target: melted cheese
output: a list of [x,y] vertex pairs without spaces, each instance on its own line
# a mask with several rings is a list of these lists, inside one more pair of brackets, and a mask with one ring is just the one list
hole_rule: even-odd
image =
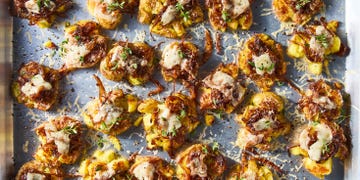
[[321,157],[322,152],[325,146],[332,141],[332,134],[331,130],[327,125],[323,124],[318,124],[314,126],[313,127],[317,134],[317,139],[315,143],[314,143],[309,147],[308,145],[311,139],[310,140],[309,133],[309,129],[306,129],[301,132],[299,141],[300,143],[300,147],[308,152],[309,158],[314,161],[319,161]]
[[[331,33],[323,26],[317,26],[315,32],[315,36],[312,36],[309,43],[311,49],[316,52],[320,55],[324,55],[327,48],[328,47],[332,47],[331,46],[333,43],[334,39]],[[327,47],[325,47],[317,40],[316,41],[316,36],[320,36],[318,35],[323,35],[326,39]]]
[[329,97],[325,96],[319,96],[321,97],[313,98],[313,102],[318,104],[324,108],[329,110],[336,109],[336,104],[332,101],[331,101]]
[[162,128],[163,129],[168,133],[172,132],[178,129],[182,126],[181,122],[178,118],[177,115],[170,112],[170,109],[167,108],[165,104],[160,104],[162,105],[158,105],[159,111],[160,111],[158,116],[159,118],[159,123]]
[[248,131],[244,129],[240,129],[236,143],[239,147],[244,148],[248,146],[254,146],[258,144],[263,140],[264,136],[263,134],[255,135],[252,134]]
[[275,70],[274,65],[275,65],[274,62],[272,62],[270,57],[268,53],[266,53],[259,56],[253,56],[253,61],[255,65],[256,73],[260,75],[263,75],[266,71],[268,74],[272,74],[274,71]]
[[134,168],[133,173],[136,178],[140,180],[153,180],[154,178],[155,167],[150,163],[148,162],[144,162]]
[[26,178],[28,180],[45,180],[46,178],[46,176],[42,174],[34,173],[29,173],[31,172],[27,173]]
[[37,0],[29,0],[27,1],[26,1],[24,5],[25,5],[25,7],[30,13],[39,14],[40,14],[40,8],[37,3]]
[[178,4],[179,3],[183,5],[189,4],[188,3],[192,0],[178,0]]
[[83,45],[73,44],[69,42],[70,43],[65,44],[64,47],[66,50],[65,55],[63,59],[65,60],[66,66],[70,67],[74,67],[81,66],[82,63],[81,58],[84,58],[90,51],[91,50],[87,49],[86,45]]
[[[103,2],[99,2],[101,3],[96,5],[94,11],[94,16],[97,18],[102,19],[108,21],[109,24],[111,24],[118,21],[119,17],[118,18],[119,13],[116,11],[108,11],[108,7],[110,3],[111,4],[115,2],[112,0],[107,0]],[[103,3],[105,4],[102,4]]]
[[45,130],[47,141],[54,141],[54,142],[57,147],[58,152],[61,154],[66,154],[69,152],[70,144],[70,134],[69,134],[62,130],[58,130],[52,122],[48,123],[47,123],[44,128]]
[[50,90],[52,87],[52,85],[48,82],[43,79],[42,75],[38,74],[33,77],[32,77],[31,81],[28,82],[24,84],[21,88],[21,92],[23,92],[26,96],[30,96],[38,93],[42,90]]
[[254,127],[256,131],[260,131],[268,128],[271,127],[274,122],[275,121],[271,118],[269,117],[265,117],[261,119],[254,123],[253,122],[253,127]]
[[220,90],[224,90],[224,88],[228,85],[233,85],[235,80],[234,79],[234,78],[229,75],[228,74],[221,71],[216,71],[212,76],[208,76],[208,77],[204,79],[204,83],[211,88]]
[[177,12],[176,7],[172,5],[170,5],[170,7],[169,5],[163,14],[162,14],[161,18],[161,22],[163,25],[167,25],[168,24],[175,19]]
[[179,54],[180,49],[179,48],[178,44],[173,44],[175,43],[171,44],[170,44],[164,48],[164,52],[163,52],[161,65],[165,68],[168,69],[172,69],[174,66],[182,64],[181,63],[182,59]]
[[127,64],[123,61],[127,60],[123,58],[125,57],[120,55],[123,53],[124,53],[124,48],[121,46],[117,46],[115,47],[111,50],[112,54],[110,62],[114,64],[116,64],[120,59],[120,62],[124,62],[120,65],[122,65],[122,67],[126,65]]
[[106,104],[102,104],[98,110],[98,112],[93,119],[94,124],[95,123],[104,122],[107,126],[110,125],[120,117],[123,111],[123,109],[115,106],[114,105],[109,103],[104,103]]
[[232,11],[234,15],[234,17],[237,17],[245,12],[250,6],[249,0],[232,0],[233,6],[233,11]]
[[94,179],[109,179],[113,177],[116,173],[116,172],[113,167],[117,166],[116,161],[111,161],[113,162],[108,163],[106,167],[106,170],[104,170],[96,171],[96,173],[94,177]]

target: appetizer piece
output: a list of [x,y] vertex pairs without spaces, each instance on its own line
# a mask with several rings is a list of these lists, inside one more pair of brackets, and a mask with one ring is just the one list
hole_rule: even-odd
[[50,164],[54,165],[67,164],[71,164],[75,163],[78,158],[81,154],[84,147],[84,143],[81,137],[82,133],[81,126],[80,122],[72,118],[65,116],[61,117],[58,117],[54,119],[47,121],[43,123],[35,129],[36,133],[39,137],[41,144],[36,151],[34,156],[36,160]]
[[179,38],[186,34],[186,28],[190,26],[203,21],[204,17],[200,4],[197,0],[174,0],[170,1],[158,0],[140,0],[138,19],[140,23],[146,24],[150,24],[150,32],[158,34],[170,38]]
[[231,113],[242,101],[246,90],[246,88],[240,84],[240,83],[237,79],[239,71],[236,64],[229,64],[225,65],[221,63],[212,73],[202,80],[202,85],[200,89],[201,90],[200,99],[200,109],[204,110],[223,111],[227,113]]
[[124,42],[120,41],[120,42],[114,44],[114,46],[109,52],[105,58],[101,61],[100,66],[100,71],[102,75],[106,78],[110,80],[116,81],[120,81],[125,78],[133,85],[139,85],[143,84],[148,81],[153,73],[155,65],[155,53],[153,48],[148,45],[144,43],[137,42],[133,43]]
[[301,98],[298,103],[301,110],[309,121],[318,121],[321,119],[325,119],[329,121],[333,121],[338,119],[340,117],[343,106],[343,98],[340,90],[335,87],[327,83],[323,80],[319,80],[314,82],[310,83],[308,89],[303,93]]
[[348,149],[346,145],[346,138],[343,133],[343,130],[335,123],[324,120],[320,120],[319,122],[313,122],[301,128],[296,132],[294,137],[292,146],[290,148],[290,153],[294,155],[301,155],[305,158],[303,160],[304,168],[308,170],[312,174],[318,178],[323,179],[325,175],[329,175],[332,170],[332,161],[333,157],[337,157],[343,160],[348,156]]
[[325,5],[323,1],[324,0],[273,0],[273,8],[276,16],[279,21],[284,22],[293,22],[299,25],[302,25],[308,23],[314,15],[318,14]]
[[210,148],[209,146],[201,144],[196,144],[191,146],[182,152],[177,156],[176,160],[178,164],[176,170],[176,174],[178,179],[182,180],[197,179],[217,179],[221,177],[226,168],[226,164],[225,159],[221,153],[216,149]]
[[78,22],[75,24],[70,26],[65,29],[65,33],[64,40],[61,45],[61,52],[62,58],[65,63],[65,69],[70,70],[82,68],[87,68],[91,67],[95,65],[102,59],[106,56],[107,44],[107,39],[100,34],[100,30],[98,24],[91,21],[87,21],[83,20]]
[[19,73],[18,78],[12,85],[12,92],[17,101],[21,103],[30,108],[34,108],[45,111],[50,109],[55,103],[58,99],[59,89],[59,83],[60,75],[58,71],[54,69],[47,67],[32,61],[24,65],[19,69]]
[[83,161],[81,163],[78,171],[82,178],[86,180],[101,179],[128,179],[127,176],[127,172],[129,168],[129,162],[123,157],[115,153],[114,151],[110,150],[104,151],[96,150],[92,156],[87,158]]
[[347,52],[344,52],[347,50],[345,45],[343,45],[340,38],[336,34],[337,29],[339,25],[339,21],[331,21],[327,23],[324,19],[320,19],[322,20],[316,24],[312,25],[308,25],[304,27],[306,29],[303,31],[297,31],[293,36],[288,43],[287,53],[290,57],[304,60],[308,65],[307,69],[311,74],[318,75],[322,73],[323,65],[327,66],[329,60],[328,56],[334,54],[345,56]]
[[290,123],[285,119],[284,114],[284,105],[283,100],[279,96],[274,93],[270,92],[263,92],[254,95],[251,99],[249,104],[241,115],[237,116],[237,121],[244,127],[239,130],[237,142],[236,141],[237,145],[244,149],[255,147],[265,150],[270,149],[270,142],[274,139],[280,136],[284,135],[288,133],[290,129]]
[[53,23],[57,16],[60,15],[64,14],[65,11],[71,7],[73,3],[72,0],[14,0],[14,7],[15,13],[18,17],[28,19],[31,26],[32,25],[36,24],[41,28],[49,28]]
[[174,150],[178,149],[185,141],[185,136],[192,132],[199,124],[200,122],[197,116],[195,101],[192,100],[188,97],[180,93],[176,93],[166,98],[164,102],[159,102],[153,99],[146,100],[139,105],[138,110],[139,112],[144,113],[143,118],[143,123],[146,134],[147,146],[148,149],[152,149],[161,148],[169,153],[170,157],[174,155]]
[[130,115],[136,111],[138,100],[134,95],[128,94],[124,94],[122,90],[118,89],[111,91],[107,93],[101,81],[98,77],[93,75],[97,82],[97,86],[99,87],[99,98],[93,100],[87,103],[82,114],[85,124],[90,128],[103,133],[111,135],[117,135],[122,133],[131,127],[132,123]]
[[248,159],[250,160],[245,159],[245,160],[241,162],[241,164],[236,165],[231,171],[227,178],[225,179],[230,180],[241,180],[246,179],[265,180],[273,180],[273,174],[269,168],[254,159]]
[[135,161],[135,162],[131,167],[129,171],[132,176],[139,180],[151,180],[155,179],[166,180],[172,180],[175,172],[173,168],[165,161],[159,157],[155,156],[136,156]]
[[211,26],[216,30],[221,30],[219,31],[225,32],[227,28],[234,30],[240,29],[242,30],[246,30],[250,29],[251,25],[252,25],[253,19],[252,11],[250,6],[253,0],[206,0],[206,6],[208,10],[208,14]]
[[37,161],[33,160],[26,163],[21,167],[17,174],[15,178],[15,180],[22,180],[41,179],[45,179],[62,180],[64,176],[65,175],[63,171],[57,167],[52,167]]
[[116,27],[120,22],[124,13],[133,13],[135,12],[135,8],[137,8],[139,2],[138,1],[140,0],[88,0],[87,3],[87,7],[90,14],[95,17],[101,26],[106,29],[115,29]]
[[251,79],[256,83],[258,87],[264,91],[268,91],[273,85],[275,81],[282,80],[284,75],[286,74],[286,62],[284,61],[283,52],[281,45],[273,40],[268,35],[264,34],[256,34],[246,41],[244,48],[240,51],[239,56],[239,66],[243,73]]

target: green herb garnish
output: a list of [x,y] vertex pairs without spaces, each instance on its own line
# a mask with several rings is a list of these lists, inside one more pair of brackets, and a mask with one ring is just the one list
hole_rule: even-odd
[[323,34],[315,36],[316,41],[321,44],[324,48],[326,48],[330,45],[329,44],[328,40],[325,34]]
[[218,142],[214,142],[212,146],[212,150],[215,151],[219,149],[219,143]]
[[185,11],[185,10],[184,6],[180,3],[178,2],[175,6],[176,9],[179,13],[180,11],[180,17],[181,17],[185,20],[183,21],[188,21],[190,17],[190,13],[189,11]]
[[116,2],[114,3],[112,3],[108,5],[107,9],[108,11],[112,11],[120,9],[123,9],[124,7],[125,2],[120,2],[122,3]]
[[208,152],[208,150],[206,146],[202,146],[202,150],[206,155]]
[[43,7],[44,6],[48,8],[51,6],[51,1],[49,0],[37,0],[36,2],[38,6],[39,7]]
[[67,126],[62,129],[65,133],[72,134],[77,134],[77,131],[75,125],[70,125],[72,126]]
[[180,49],[178,52],[179,57],[183,59],[185,56],[185,55]]
[[221,16],[224,21],[227,22],[231,21],[231,19],[229,13],[226,11],[222,11],[222,16]]
[[80,56],[80,57],[79,61],[82,62],[84,62],[84,56]]
[[311,2],[311,0],[298,0],[296,4],[296,7],[294,7],[298,10],[299,10],[307,4]]

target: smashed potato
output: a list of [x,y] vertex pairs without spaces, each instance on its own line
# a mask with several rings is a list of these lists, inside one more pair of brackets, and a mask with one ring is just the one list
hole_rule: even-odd
[[239,72],[238,68],[236,64],[229,64],[225,65],[221,63],[212,73],[202,80],[202,85],[200,89],[201,90],[200,95],[200,109],[202,110],[223,111],[227,113],[230,113],[242,102],[246,89],[243,85],[240,84],[237,79]]
[[120,41],[120,42],[114,44],[113,48],[109,52],[105,58],[101,61],[100,66],[100,71],[103,76],[110,80],[116,81],[120,81],[125,78],[133,85],[139,85],[143,84],[148,81],[153,73],[155,67],[155,63],[156,59],[154,49],[148,45],[144,43],[137,42],[133,43],[129,43]]
[[346,55],[346,49],[344,44],[342,44],[341,40],[336,34],[337,29],[339,24],[338,21],[330,21],[327,24],[323,18],[320,22],[317,22],[313,25],[306,25],[304,31],[297,31],[289,41],[288,43],[287,54],[291,57],[297,59],[301,59],[305,61],[308,65],[307,69],[311,74],[318,75],[322,73],[324,64],[327,65],[329,60],[328,56],[336,53],[339,55]]
[[60,75],[58,71],[54,69],[47,67],[32,61],[22,66],[19,70],[19,74],[17,80],[13,82],[12,87],[12,92],[17,101],[21,103],[30,108],[34,108],[45,111],[50,109],[54,105],[58,99],[59,89],[59,83]]
[[135,112],[138,104],[138,100],[136,96],[129,94],[124,94],[122,90],[118,89],[111,91],[107,93],[100,79],[96,76],[94,76],[97,82],[99,89],[99,98],[93,100],[87,103],[82,114],[85,123],[88,127],[104,133],[112,135],[116,135],[120,134],[130,128],[132,124],[132,121],[130,115]]
[[224,156],[216,149],[215,149],[203,144],[196,144],[189,147],[178,155],[176,158],[177,164],[176,173],[178,180],[199,179],[217,179],[221,177],[224,172],[226,168],[226,164]]
[[67,164],[74,164],[78,158],[81,154],[84,147],[84,143],[81,136],[82,135],[81,122],[70,117],[64,116],[47,121],[43,123],[35,129],[36,133],[39,137],[41,144],[38,148],[34,155],[35,159],[39,161],[54,165]]
[[239,53],[238,59],[240,69],[242,70],[244,74],[254,81],[258,87],[264,91],[268,91],[273,85],[275,81],[281,81],[286,73],[286,63],[284,60],[283,51],[281,45],[273,40],[268,35],[264,34],[256,34],[248,39],[245,44],[243,49]]
[[284,114],[284,105],[283,100],[279,96],[274,93],[270,92],[263,92],[254,95],[250,101],[250,105],[247,106],[242,114],[237,116],[237,121],[244,127],[239,130],[238,137],[236,144],[240,147],[244,149],[255,147],[266,150],[270,148],[270,142],[274,139],[280,136],[287,134],[290,130],[290,123],[285,119]]
[[252,11],[250,6],[253,0],[206,0],[206,6],[208,10],[208,14],[211,26],[216,30],[221,30],[219,31],[225,32],[227,28],[234,30],[240,29],[242,30],[246,30],[250,29],[251,25],[252,25],[253,19]]
[[237,165],[232,169],[230,173],[226,179],[229,180],[249,179],[264,180],[273,180],[273,174],[271,171],[268,167],[258,163],[255,159],[249,159],[251,160],[246,160]]
[[62,58],[65,63],[65,69],[70,70],[82,68],[87,68],[92,67],[98,63],[102,59],[106,56],[107,46],[107,38],[101,35],[100,32],[99,26],[96,22],[82,20],[76,23],[75,24],[65,28],[65,33],[64,40],[61,44],[60,50]]
[[15,178],[15,180],[22,180],[39,179],[43,179],[60,180],[64,179],[65,174],[64,174],[63,170],[58,167],[53,167],[37,161],[33,160],[28,162],[23,165],[22,166],[18,172]]
[[128,179],[128,175],[127,172],[130,166],[128,160],[111,150],[104,151],[96,150],[92,156],[87,158],[83,161],[81,163],[78,171],[82,178],[86,180],[103,179]]
[[28,19],[31,26],[35,24],[41,28],[49,28],[53,23],[58,15],[61,15],[72,6],[73,3],[72,0],[14,0],[14,7],[15,13],[18,17]]
[[343,98],[340,90],[322,80],[319,80],[314,82],[310,83],[308,89],[304,93],[298,103],[301,110],[304,114],[306,118],[311,121],[318,121],[321,119],[325,119],[331,121],[337,120],[340,117],[343,106]]
[[165,0],[140,0],[138,19],[140,23],[150,24],[150,32],[158,34],[170,38],[179,38],[186,34],[186,28],[190,26],[203,21],[204,17],[200,4],[197,0],[173,0],[169,1]]
[[107,1],[101,0],[88,0],[87,5],[88,10],[91,15],[95,17],[101,26],[106,29],[115,29],[117,25],[121,22],[122,17],[124,13],[131,13],[135,12],[136,7],[138,6],[139,0],[105,0]]
[[291,154],[296,155],[302,155],[303,157],[304,168],[308,170],[312,174],[318,178],[323,179],[325,175],[329,175],[332,170],[332,158],[337,157],[343,160],[347,157],[349,153],[348,149],[346,145],[346,138],[340,126],[335,123],[324,120],[319,120],[321,121],[311,123],[301,128],[300,130],[296,131],[293,141],[289,149]]
[[131,175],[137,179],[142,180],[150,179],[149,180],[155,179],[168,180],[172,180],[174,175],[175,171],[171,165],[169,164],[164,160],[159,157],[155,156],[136,156],[135,161],[135,162],[131,167],[129,171]]
[[174,155],[174,150],[178,149],[185,141],[185,136],[192,132],[199,124],[200,122],[197,116],[195,102],[188,97],[180,93],[176,93],[166,98],[164,102],[159,102],[153,99],[148,99],[141,103],[138,107],[138,111],[144,114],[143,117],[143,123],[146,134],[147,146],[148,149],[152,149],[161,148],[165,151],[169,153],[170,157]]
[[317,14],[321,11],[321,9],[325,7],[323,0],[273,0],[273,8],[276,16],[279,21],[284,22],[293,22],[299,25],[301,25],[305,24],[309,21],[310,21],[313,16]]

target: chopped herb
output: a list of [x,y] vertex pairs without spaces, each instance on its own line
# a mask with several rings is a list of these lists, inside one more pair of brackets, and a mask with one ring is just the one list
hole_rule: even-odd
[[213,112],[213,114],[217,119],[221,119],[222,117],[222,111],[218,110],[220,111],[217,111]]
[[133,175],[127,174],[126,173],[126,178],[127,180],[131,180],[133,177]]
[[221,16],[223,20],[227,22],[231,21],[230,15],[229,15],[227,11],[222,11],[222,16]]
[[167,121],[167,119],[163,117],[161,117],[161,120],[166,121]]
[[80,40],[80,36],[76,35],[75,38],[78,42]]
[[273,63],[267,68],[267,72],[271,72],[274,68],[275,67],[275,63]]
[[70,125],[72,126],[67,126],[62,129],[65,133],[72,134],[77,134],[77,131],[75,125]]
[[247,61],[249,62],[247,63],[253,67],[255,67],[255,63],[251,61]]
[[341,110],[341,113],[339,117],[336,122],[337,124],[341,124],[341,123],[346,120],[351,116],[347,115],[347,112],[346,111],[343,107]]
[[108,11],[112,11],[120,9],[123,9],[124,7],[125,2],[124,1],[120,3],[118,2],[112,3],[108,5],[107,9]]
[[127,54],[132,54],[132,50],[130,48],[126,47],[123,49],[125,50]]
[[167,136],[167,132],[164,130],[161,131],[162,136]]
[[184,58],[185,56],[185,54],[180,50],[179,49],[178,54],[180,58]]
[[176,136],[176,131],[175,127],[173,127],[170,133],[172,137],[173,135],[173,137]]
[[107,127],[106,123],[102,121],[101,123],[101,127],[99,127],[103,130],[107,129]]
[[125,60],[129,57],[127,56],[132,54],[132,50],[130,48],[126,47],[124,47],[124,49],[122,53],[121,52],[120,57],[124,60]]
[[186,111],[185,110],[181,110],[180,115],[180,117],[184,118],[186,115]]
[[133,69],[137,69],[138,67],[139,66],[135,63],[131,64],[131,66]]
[[102,168],[99,164],[98,167],[97,165],[95,171],[99,171],[103,169]]
[[51,6],[51,1],[49,0],[37,0],[36,2],[38,6],[39,7],[43,7],[44,6],[48,8]]
[[66,21],[65,23],[65,27],[69,27],[70,26],[70,22]]
[[108,142],[103,138],[100,136],[98,136],[98,138],[97,142],[96,142],[98,147],[101,148],[105,147],[104,146],[104,143]]
[[207,154],[208,152],[208,150],[206,146],[202,146],[202,149],[203,153]]
[[322,149],[322,154],[324,154],[330,151],[329,146],[330,143],[324,143]]
[[316,126],[320,124],[318,121],[314,121],[313,123],[312,121],[312,126]]
[[82,62],[84,62],[84,56],[80,56],[80,57],[79,61]]
[[281,81],[277,81],[277,85],[279,86],[283,86],[284,84],[285,83]]
[[307,4],[311,2],[311,0],[298,0],[295,8],[298,10],[299,10]]
[[214,142],[212,146],[212,150],[215,151],[219,149],[219,143],[218,142]]
[[330,45],[329,44],[328,40],[325,34],[323,34],[315,36],[316,41],[321,44],[324,48],[326,48]]
[[119,64],[119,63],[120,62],[116,63],[117,64],[110,69],[112,71],[113,71],[117,69]]
[[185,10],[184,6],[180,3],[178,2],[175,6],[176,9],[179,13],[180,11],[180,17],[183,17],[184,21],[188,21],[190,17],[190,13],[189,11],[185,11]]

